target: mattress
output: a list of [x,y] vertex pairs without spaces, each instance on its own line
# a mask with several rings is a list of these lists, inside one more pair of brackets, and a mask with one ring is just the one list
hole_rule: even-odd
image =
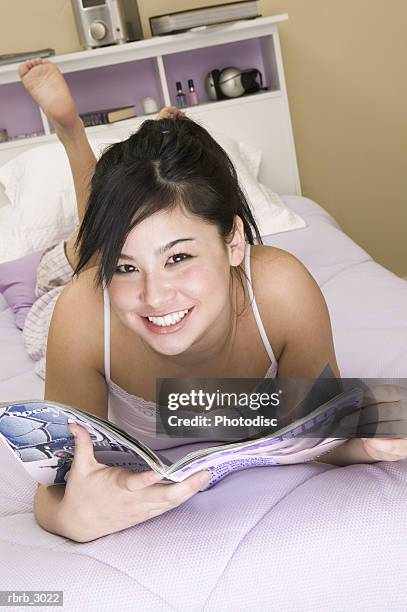
[[[136,526],[89,543],[76,543],[44,531],[36,524],[31,507],[36,486],[20,465],[16,464],[7,450],[0,444],[0,582],[2,590],[63,590],[65,610],[123,611],[268,610],[291,611],[406,611],[407,603],[407,460],[339,467],[320,463],[252,469],[232,474],[209,491],[198,494],[178,508]],[[344,377],[407,377],[407,283],[372,260],[370,256],[343,233],[333,218],[313,201],[301,197],[285,196],[283,200],[307,220],[307,228],[266,237],[264,242],[290,251],[305,264],[322,289],[330,312],[339,367]],[[33,373],[33,364],[25,353],[22,338],[4,299],[0,294],[0,397],[2,401],[43,397],[43,381]]]

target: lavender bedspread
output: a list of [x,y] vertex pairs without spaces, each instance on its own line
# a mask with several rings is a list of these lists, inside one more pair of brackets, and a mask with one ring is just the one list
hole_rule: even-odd
[[[213,489],[197,495],[181,507],[138,526],[84,545],[47,533],[37,526],[31,509],[35,484],[0,444],[0,590],[64,590],[64,610],[125,611],[265,610],[291,611],[406,611],[407,603],[407,460],[339,468],[320,463],[253,469],[231,475]],[[344,377],[407,377],[407,283],[374,262],[365,251],[352,242],[324,210],[308,199],[286,195],[285,201],[308,221],[308,228],[269,237],[266,242],[290,251],[302,260],[321,286],[330,311],[339,366]],[[0,294],[0,401],[42,397],[43,381],[35,375],[10,311]]]

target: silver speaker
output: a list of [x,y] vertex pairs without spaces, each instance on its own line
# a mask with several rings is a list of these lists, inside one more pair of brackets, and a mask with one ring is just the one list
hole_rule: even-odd
[[72,5],[81,41],[84,48],[93,48],[115,44],[124,44],[128,39],[121,0],[72,0]]

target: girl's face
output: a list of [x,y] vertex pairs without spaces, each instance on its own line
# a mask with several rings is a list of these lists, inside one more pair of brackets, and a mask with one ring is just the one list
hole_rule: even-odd
[[190,353],[203,354],[221,342],[229,328],[231,315],[230,302],[230,266],[240,265],[244,255],[244,237],[242,220],[237,217],[237,229],[231,242],[226,246],[220,237],[217,228],[179,207],[156,213],[136,226],[127,237],[112,280],[109,286],[109,294],[112,307],[122,323],[135,332],[154,350],[163,355],[178,355],[190,349]]

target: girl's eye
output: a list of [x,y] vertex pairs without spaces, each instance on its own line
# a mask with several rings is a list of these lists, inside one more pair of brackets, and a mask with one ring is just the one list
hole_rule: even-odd
[[116,266],[115,273],[120,274],[127,274],[136,271],[136,269],[134,266],[127,264],[124,264]]
[[[128,264],[122,264],[117,266],[116,265],[115,273],[124,275],[125,274],[129,274],[135,272],[137,272],[137,268],[135,266]],[[168,264],[173,265],[181,262],[185,260],[194,257],[190,255],[185,253],[179,253],[173,255],[169,257],[169,260],[174,260]]]
[[191,255],[184,253],[179,253],[174,255],[173,255],[168,258],[173,260],[173,262],[169,264],[172,265],[173,265],[181,262],[192,257]]

